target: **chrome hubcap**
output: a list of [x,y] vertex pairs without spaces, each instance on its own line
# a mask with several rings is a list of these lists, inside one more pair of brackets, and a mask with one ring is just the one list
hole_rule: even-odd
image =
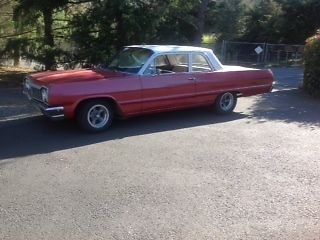
[[220,100],[220,105],[221,109],[225,111],[229,111],[232,107],[233,106],[234,98],[233,94],[229,93],[224,93],[226,94],[223,94]]
[[105,126],[109,120],[110,114],[108,109],[103,105],[97,104],[99,105],[96,105],[92,106],[88,112],[87,117],[87,119],[90,125],[95,128],[101,128]]

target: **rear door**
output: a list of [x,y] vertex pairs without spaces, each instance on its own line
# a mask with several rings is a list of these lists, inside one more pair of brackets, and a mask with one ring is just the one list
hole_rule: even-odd
[[214,68],[205,54],[198,52],[193,52],[191,59],[191,71],[196,83],[196,101],[200,104],[208,104],[214,102],[215,98],[219,93],[226,85],[229,82],[224,80],[224,74],[218,73],[220,72],[215,72]]

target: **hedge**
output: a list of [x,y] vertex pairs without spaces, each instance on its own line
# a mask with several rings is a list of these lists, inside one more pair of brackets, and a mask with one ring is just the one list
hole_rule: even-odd
[[320,30],[318,30],[317,34],[307,39],[305,48],[304,57],[305,66],[304,81],[303,86],[304,84],[304,89],[311,95],[316,97],[320,97]]

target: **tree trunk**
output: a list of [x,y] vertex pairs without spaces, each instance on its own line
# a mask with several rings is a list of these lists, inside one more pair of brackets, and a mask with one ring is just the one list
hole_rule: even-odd
[[18,67],[20,64],[20,57],[18,54],[17,56],[15,52],[14,54],[14,58],[13,56],[14,64],[13,62],[14,67]]
[[[14,63],[14,67],[18,67],[20,64],[20,46],[18,47],[17,45],[13,50],[13,57]],[[15,33],[17,33],[17,29],[15,29]]]
[[55,59],[54,48],[55,44],[54,42],[53,25],[53,9],[51,8],[47,8],[42,10],[42,12],[44,20],[44,41],[45,49],[44,56],[45,54],[44,62],[46,71],[47,70],[54,70],[55,68]]
[[206,18],[207,10],[209,3],[210,0],[201,0],[200,7],[197,16],[197,20],[196,25],[197,27],[196,32],[194,38],[194,44],[200,44],[202,41],[202,37],[204,32],[205,22]]
[[117,9],[117,11],[115,15],[115,17],[117,25],[117,42],[115,43],[117,51],[118,50],[119,50],[125,45],[126,39],[126,33],[124,29],[124,23],[122,13],[121,11]]

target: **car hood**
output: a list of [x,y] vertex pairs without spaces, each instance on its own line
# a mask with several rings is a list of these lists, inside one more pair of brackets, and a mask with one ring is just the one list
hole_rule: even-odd
[[127,74],[124,73],[101,69],[82,69],[80,70],[55,71],[43,72],[30,75],[31,79],[35,81],[37,83],[43,85],[47,85],[53,83],[64,83],[85,81],[100,80],[110,78],[114,78],[126,76]]

